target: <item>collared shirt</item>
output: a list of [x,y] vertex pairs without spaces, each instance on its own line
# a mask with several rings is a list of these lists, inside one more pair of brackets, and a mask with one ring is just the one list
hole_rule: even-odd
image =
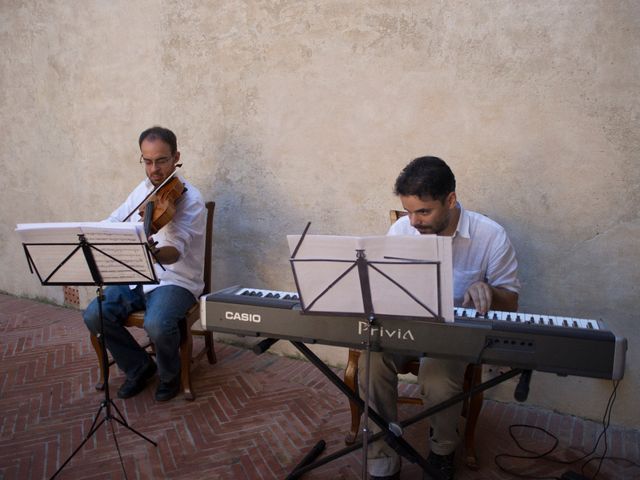
[[[184,183],[186,190],[176,203],[176,212],[172,220],[157,233],[153,235],[153,239],[158,242],[158,247],[171,246],[176,248],[180,256],[177,262],[163,266],[165,270],[157,264],[153,265],[159,281],[159,285],[144,285],[145,293],[163,285],[174,285],[182,287],[190,291],[197,300],[204,289],[203,276],[206,221],[206,210],[203,199],[199,191],[195,187],[179,176],[180,181]],[[135,188],[122,205],[112,212],[106,221],[113,222],[120,222],[137,206],[154,187],[147,177]],[[141,222],[141,216],[136,212],[127,220],[131,222]]]
[[[494,221],[483,215],[472,211],[466,211],[459,203],[460,215],[457,227],[452,239],[454,305],[458,306],[462,305],[465,293],[472,284],[478,281],[483,281],[494,287],[500,287],[516,293],[520,292],[520,283],[517,277],[517,262],[514,249],[503,227]],[[390,227],[387,235],[420,235],[419,231],[411,226],[409,216],[403,216]]]

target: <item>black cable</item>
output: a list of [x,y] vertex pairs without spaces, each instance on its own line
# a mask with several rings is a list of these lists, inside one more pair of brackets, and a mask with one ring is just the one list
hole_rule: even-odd
[[481,363],[483,354],[485,350],[493,345],[494,341],[490,339],[486,339],[484,344],[479,353],[476,360],[475,364],[478,365]]
[[[610,422],[613,409],[613,405],[617,396],[617,389],[620,381],[614,381],[613,383],[614,387],[612,393],[609,398],[602,420],[603,430],[599,436],[593,449],[588,456],[596,452],[597,446],[602,438],[604,438],[604,451],[600,458],[595,474],[592,476],[592,480],[596,478],[600,470],[608,449],[607,435],[607,431],[610,425]],[[581,472],[584,473],[585,468],[591,461],[596,459],[597,457],[592,458],[594,459],[589,459],[581,466]]]
[[[501,471],[519,478],[533,479],[538,480],[562,480],[558,477],[554,476],[535,476],[522,474],[507,468],[499,462],[499,458],[504,458],[534,460],[544,458],[555,450],[559,442],[557,437],[541,427],[523,424],[513,424],[509,426],[509,434],[516,445],[522,451],[533,454],[534,455],[525,455],[499,454],[494,457],[494,462]],[[554,441],[553,445],[546,451],[539,453],[528,449],[522,446],[519,441],[514,435],[513,430],[518,427],[535,429],[542,432],[552,438]]]
[[[480,351],[479,352],[475,362],[474,365],[477,366],[481,365],[482,357],[485,350],[490,347],[494,344],[494,341],[490,339],[486,339],[484,344]],[[472,372],[471,384],[472,388],[476,383],[476,372],[475,368]]]
[[[558,439],[545,430],[540,427],[525,425],[509,425],[509,434],[519,448],[524,451],[535,454],[532,456],[520,456],[505,454],[499,454],[494,457],[494,461],[500,470],[508,474],[521,478],[540,480],[563,480],[557,477],[535,477],[519,474],[503,467],[498,461],[498,457],[507,457],[512,458],[527,459],[529,460],[542,458],[552,452],[558,444]],[[529,427],[537,429],[553,437],[555,441],[554,445],[546,452],[539,454],[523,447],[515,437],[512,429],[517,426],[524,427]],[[479,353],[476,360],[476,366],[481,363],[483,354],[486,349],[494,345],[494,341],[490,339],[486,339],[485,343]]]
[[[527,475],[516,472],[502,465],[499,460],[501,458],[522,459],[531,460],[544,459],[554,463],[569,465],[586,460],[581,466],[581,472],[586,478],[585,471],[588,464],[593,461],[598,460],[598,466],[595,472],[590,478],[595,480],[599,473],[605,459],[610,460],[619,460],[624,461],[631,465],[640,467],[640,465],[628,459],[621,457],[607,457],[608,446],[607,437],[607,432],[610,425],[611,417],[617,393],[619,381],[614,381],[612,393],[609,398],[603,416],[602,421],[603,431],[599,434],[591,451],[573,460],[564,460],[548,456],[557,448],[559,441],[556,436],[543,428],[526,424],[513,424],[509,426],[509,433],[515,444],[523,451],[533,455],[526,455],[499,454],[494,457],[494,462],[501,471],[519,478],[524,478],[536,480],[562,480],[558,477],[547,477]],[[514,433],[514,428],[523,428],[534,429],[542,432],[554,440],[553,446],[543,453],[539,453],[522,446]],[[601,455],[590,458],[596,451],[599,444],[604,439],[604,450]]]

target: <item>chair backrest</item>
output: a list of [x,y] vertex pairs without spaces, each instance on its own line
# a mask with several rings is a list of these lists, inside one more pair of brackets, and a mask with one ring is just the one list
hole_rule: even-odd
[[403,216],[407,216],[408,212],[401,210],[390,210],[389,213],[390,223],[392,224],[396,222],[397,220]]
[[204,204],[207,210],[207,213],[205,239],[205,245],[204,264],[203,275],[204,285],[203,294],[211,293],[211,281],[212,259],[213,222],[215,207],[215,201],[209,201]]

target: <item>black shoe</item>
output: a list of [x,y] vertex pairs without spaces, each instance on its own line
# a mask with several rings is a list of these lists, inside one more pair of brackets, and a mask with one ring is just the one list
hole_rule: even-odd
[[162,402],[170,400],[176,396],[180,392],[181,382],[179,373],[172,381],[168,382],[160,382],[156,391],[155,396],[156,401]]
[[369,475],[369,480],[399,480],[400,476],[399,472],[397,472],[393,474],[388,476],[379,476]]
[[[434,470],[439,473],[438,480],[454,480],[454,453],[447,455],[438,455],[432,452],[431,451],[426,461],[433,471]],[[423,480],[430,480],[437,477],[433,477],[424,471]]]
[[122,399],[130,398],[141,392],[145,388],[147,381],[153,377],[157,369],[156,363],[149,359],[149,362],[139,374],[132,379],[128,378],[121,387],[117,390],[117,396]]

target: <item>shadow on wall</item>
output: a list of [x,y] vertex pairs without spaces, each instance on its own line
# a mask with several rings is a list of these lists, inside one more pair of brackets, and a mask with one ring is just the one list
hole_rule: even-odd
[[217,174],[212,183],[212,195],[216,202],[213,278],[213,288],[216,290],[237,284],[258,288],[292,290],[294,286],[289,264],[289,252],[285,235],[301,233],[309,219],[305,217],[304,209],[290,200],[295,197],[290,190],[291,176],[283,176],[282,160],[264,158],[259,146],[237,138],[230,138],[221,147],[217,158]]

